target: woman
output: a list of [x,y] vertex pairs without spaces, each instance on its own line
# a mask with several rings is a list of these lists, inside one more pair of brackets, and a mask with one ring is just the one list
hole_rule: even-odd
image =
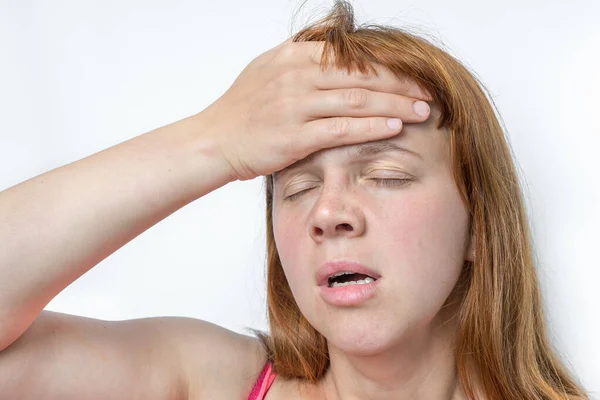
[[[473,76],[452,57],[429,43],[394,28],[355,30],[350,5],[338,1],[328,17],[253,60],[223,96],[198,114],[133,139],[5,190],[0,195],[0,237],[4,250],[0,257],[0,318],[0,397],[15,399],[43,398],[244,399],[468,399],[547,399],[584,398],[584,393],[553,353],[547,339],[520,191],[509,150],[492,108]],[[234,180],[246,180],[267,175],[268,281],[270,335],[258,332],[260,341],[202,321],[173,317],[110,322],[41,311],[66,286],[142,232],[185,205]],[[387,124],[392,117],[401,118],[402,125]]]

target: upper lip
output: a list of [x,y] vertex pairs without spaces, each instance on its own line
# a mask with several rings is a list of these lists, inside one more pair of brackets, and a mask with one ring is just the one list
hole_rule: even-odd
[[323,264],[317,271],[316,276],[317,284],[320,286],[327,286],[329,277],[340,272],[347,272],[358,273],[370,276],[377,280],[382,276],[372,269],[364,265],[354,261],[346,260],[342,260],[338,261],[329,261]]

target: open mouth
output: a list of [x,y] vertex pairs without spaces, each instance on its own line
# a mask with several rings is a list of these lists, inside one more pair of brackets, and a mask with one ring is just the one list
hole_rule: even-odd
[[350,272],[340,272],[328,278],[328,287],[338,287],[342,286],[366,284],[376,281],[377,279],[365,274]]

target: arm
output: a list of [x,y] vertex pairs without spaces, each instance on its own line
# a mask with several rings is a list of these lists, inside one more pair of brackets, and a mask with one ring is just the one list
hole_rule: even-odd
[[266,355],[254,338],[241,335],[205,321],[180,317],[159,317],[117,321],[106,321],[46,311],[42,311],[32,324],[11,346],[0,352],[0,398],[26,400],[121,400],[128,399],[161,400],[222,399],[239,399],[246,398],[266,361]]
[[[0,193],[0,362],[0,398],[37,399],[175,399],[204,398],[203,393],[215,386],[208,372],[225,368],[228,352],[248,355],[220,376],[234,378],[237,388],[248,391],[264,360],[255,340],[201,320],[173,317],[148,318],[125,321],[104,321],[42,310],[52,298],[91,268],[147,229],[190,202],[234,180],[211,135],[216,133],[211,120],[201,113],[144,134],[75,162],[23,182]],[[232,387],[232,381],[222,382],[222,387]]]
[[2,248],[0,255],[0,350],[5,349],[25,331],[49,301],[75,280],[118,249],[155,224],[187,204],[233,180],[228,165],[222,158],[217,147],[205,128],[206,120],[201,113],[144,134],[80,160],[43,174],[0,192],[0,241]]

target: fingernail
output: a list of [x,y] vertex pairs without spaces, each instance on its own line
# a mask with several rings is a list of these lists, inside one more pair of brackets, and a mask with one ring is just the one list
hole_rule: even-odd
[[399,129],[401,126],[401,120],[399,119],[388,119],[387,122],[387,127],[393,130]]
[[416,101],[413,106],[415,113],[421,116],[427,116],[430,110],[429,106],[426,102],[422,101]]

